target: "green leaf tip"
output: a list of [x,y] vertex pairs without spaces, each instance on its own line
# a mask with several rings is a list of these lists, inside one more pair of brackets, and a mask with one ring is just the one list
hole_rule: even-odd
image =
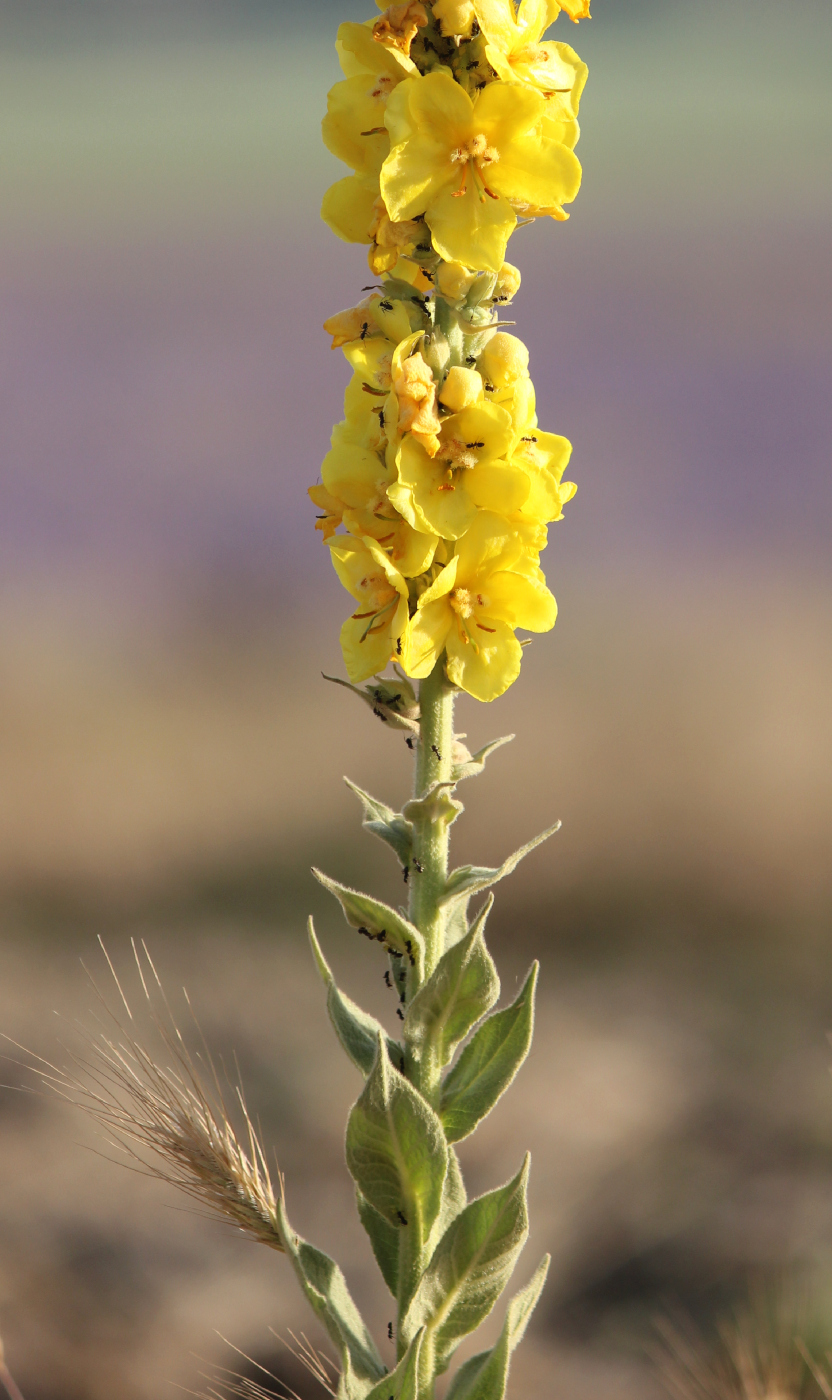
[[387,805],[375,799],[352,782],[348,777],[343,778],[347,786],[361,801],[364,813],[362,824],[364,828],[376,836],[393,849],[403,867],[408,868],[412,857],[413,832],[411,823]]
[[403,1030],[405,1040],[418,1055],[432,1054],[443,1069],[458,1046],[476,1024],[492,1007],[499,997],[500,985],[496,967],[483,941],[483,930],[494,897],[490,894],[485,905],[466,934],[445,952],[431,976],[415,995],[407,1010]]
[[317,967],[327,991],[327,1011],[336,1034],[347,1055],[366,1078],[374,1064],[379,1034],[383,1037],[387,1053],[393,1063],[399,1066],[403,1061],[403,1052],[401,1046],[388,1036],[376,1018],[365,1012],[348,996],[339,989],[321,949],[311,916],[308,921],[308,932],[310,943]]
[[423,1329],[414,1336],[405,1354],[394,1370],[386,1376],[367,1394],[366,1400],[419,1400],[424,1394],[419,1385],[420,1358],[424,1334]]
[[478,1354],[468,1360],[455,1375],[447,1392],[446,1400],[502,1400],[505,1395],[511,1355],[524,1336],[529,1320],[545,1284],[550,1263],[550,1256],[546,1254],[529,1283],[510,1300],[499,1340],[492,1349]]
[[422,935],[404,916],[382,902],[331,879],[313,866],[312,872],[315,877],[340,903],[347,922],[372,941],[377,941],[395,956],[405,958],[421,975],[424,947]]
[[455,783],[480,774],[484,771],[486,761],[491,754],[501,747],[514,740],[515,735],[511,734],[492,741],[472,755],[460,741],[465,735],[457,736],[454,751],[454,765],[452,769],[452,778]]
[[562,823],[558,821],[512,854],[499,867],[493,868],[466,866],[459,867],[451,873],[439,901],[443,905],[462,899],[467,899],[477,892],[487,889],[513,872],[522,859],[538,846],[548,839],[561,828]]
[[534,1004],[539,965],[535,960],[516,999],[506,1008],[493,1014],[480,1025],[449,1072],[443,1084],[440,1114],[448,1141],[456,1142],[470,1135],[482,1119],[487,1116],[512,1082],[527,1056],[531,1043],[534,1024]]

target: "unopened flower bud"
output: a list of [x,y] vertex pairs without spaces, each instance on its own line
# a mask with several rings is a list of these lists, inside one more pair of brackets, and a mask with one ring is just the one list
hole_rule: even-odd
[[442,295],[452,301],[462,300],[468,293],[478,276],[477,272],[472,271],[459,262],[440,262],[436,275],[437,286]]
[[521,275],[518,268],[507,262],[502,264],[494,291],[494,299],[503,303],[510,302],[519,290],[521,282]]
[[489,341],[478,360],[478,367],[484,378],[498,388],[506,388],[528,374],[529,350],[519,338],[504,332],[497,332]]
[[477,371],[459,366],[454,366],[449,371],[438,397],[440,402],[455,413],[461,412],[479,400],[483,394],[483,378]]
[[443,36],[456,36],[464,38],[470,37],[476,14],[473,0],[437,0],[433,7],[434,18],[439,22],[441,32]]

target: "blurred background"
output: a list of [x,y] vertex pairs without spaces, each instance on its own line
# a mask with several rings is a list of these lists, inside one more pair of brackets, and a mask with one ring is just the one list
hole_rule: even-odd
[[[548,1248],[554,1275],[516,1368],[513,1394],[581,1400],[644,1400],[664,1394],[647,1358],[656,1317],[677,1308],[705,1330],[759,1280],[801,1279],[823,1315],[832,1275],[832,1086],[829,1079],[832,778],[830,508],[832,9],[828,0],[593,0],[593,21],[554,29],[591,64],[579,145],[586,181],[569,223],[519,231],[509,253],[525,276],[514,314],[531,350],[542,424],[573,439],[577,494],[543,561],[562,610],[556,630],[527,649],[521,682],[494,706],[459,705],[471,746],[518,731],[463,796],[469,809],[455,830],[458,859],[493,863],[558,816],[564,829],[500,889],[491,934],[508,995],[534,955],[544,960],[537,1046],[513,1093],[462,1154],[474,1191],[514,1172],[521,1144],[533,1147],[533,1237],[519,1268],[524,1279]],[[380,1337],[389,1313],[353,1211],[340,1134],[358,1082],[333,1045],[303,931],[310,909],[344,986],[395,1026],[376,955],[353,939],[306,872],[311,863],[396,898],[401,874],[362,834],[342,772],[397,806],[409,786],[409,753],[353,699],[320,678],[342,672],[336,634],[348,605],[317,539],[307,497],[339,411],[347,368],[319,327],[369,281],[362,249],[339,244],[317,219],[321,194],[342,171],[319,144],[337,21],[371,12],[354,0],[1,0],[0,26],[0,1030],[42,1056],[63,1062],[99,1005],[84,969],[106,984],[100,934],[132,995],[129,937],[145,937],[179,1015],[185,984],[212,1049],[239,1062],[251,1104],[284,1171],[295,1225],[341,1259]],[[0,1331],[26,1400],[148,1400],[201,1386],[210,1362],[241,1367],[224,1337],[307,1396],[319,1395],[269,1329],[311,1328],[281,1259],[192,1214],[164,1188],[102,1160],[110,1151],[72,1110],[14,1088],[25,1081],[10,1048],[0,1092]]]

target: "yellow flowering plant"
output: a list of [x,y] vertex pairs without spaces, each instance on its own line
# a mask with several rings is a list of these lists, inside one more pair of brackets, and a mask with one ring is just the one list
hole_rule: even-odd
[[[406,0],[363,25],[341,24],[336,45],[345,77],[330,94],[323,139],[352,170],[325,195],[322,216],[341,239],[367,245],[369,269],[378,282],[362,302],[329,318],[324,327],[351,367],[344,414],[311,495],[335,569],[355,604],[340,633],[349,686],[415,752],[415,795],[397,812],[350,784],[362,804],[365,827],[394,850],[409,891],[408,907],[395,909],[315,871],[340,903],[349,925],[380,946],[399,1021],[395,1036],[338,989],[310,923],[310,936],[336,1035],[365,1081],[348,1120],[346,1150],[360,1217],[398,1312],[387,1337],[395,1352],[385,1363],[332,1261],[292,1233],[282,1202],[279,1229],[303,1287],[338,1349],[342,1400],[431,1400],[459,1345],[495,1308],[526,1239],[528,1157],[510,1182],[469,1202],[455,1148],[491,1110],[523,1064],[532,1037],[536,964],[512,1004],[495,1012],[500,980],[483,938],[492,896],[473,914],[469,902],[508,874],[554,827],[493,869],[449,866],[449,829],[463,808],[454,793],[461,780],[477,775],[501,739],[472,755],[452,728],[454,697],[460,690],[483,702],[497,699],[520,675],[523,645],[516,632],[551,630],[558,611],[539,564],[549,531],[576,490],[563,476],[572,450],[567,439],[539,428],[527,348],[501,326],[500,313],[520,289],[520,272],[505,259],[508,240],[518,224],[543,216],[562,221],[579,188],[578,109],[587,69],[568,44],[543,37],[562,9],[571,21],[589,17],[586,0]],[[547,1258],[508,1304],[497,1342],[456,1369],[447,1400],[503,1400],[510,1360],[546,1279]]]

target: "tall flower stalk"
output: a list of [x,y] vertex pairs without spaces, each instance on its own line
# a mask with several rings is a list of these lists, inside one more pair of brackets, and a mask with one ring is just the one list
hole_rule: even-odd
[[[344,412],[311,495],[337,574],[357,604],[340,631],[348,682],[390,729],[403,731],[415,757],[414,794],[398,813],[357,788],[366,827],[394,850],[409,888],[408,908],[395,909],[316,872],[357,932],[378,943],[399,1000],[397,1037],[357,1007],[336,985],[310,922],[310,937],[338,1039],[366,1080],[347,1125],[346,1152],[361,1219],[397,1308],[395,1369],[388,1373],[338,1274],[337,1290],[321,1286],[335,1266],[293,1234],[281,1202],[281,1231],[302,1285],[340,1350],[339,1395],[352,1400],[430,1400],[456,1349],[496,1306],[527,1237],[528,1155],[510,1182],[469,1203],[456,1150],[506,1091],[529,1051],[533,1026],[536,964],[513,1003],[494,1013],[500,982],[483,936],[492,896],[475,912],[469,907],[555,827],[495,868],[449,867],[449,829],[463,807],[454,794],[459,782],[480,772],[497,741],[473,756],[454,734],[453,705],[459,689],[486,703],[500,696],[519,675],[523,647],[515,632],[551,630],[558,611],[539,564],[549,529],[576,488],[562,477],[572,449],[566,439],[539,428],[527,349],[499,320],[520,285],[520,272],[504,258],[515,227],[541,216],[562,220],[580,185],[577,116],[587,68],[567,44],[542,38],[562,8],[573,21],[589,15],[585,0],[441,0],[405,0],[363,24],[341,24],[336,44],[345,76],[331,91],[323,131],[327,146],[353,170],[324,196],[323,218],[343,240],[369,245],[370,295],[324,324],[352,368]],[[451,1379],[447,1400],[500,1400],[506,1391],[509,1362],[546,1279],[546,1259],[508,1304],[498,1343],[465,1362]]]

